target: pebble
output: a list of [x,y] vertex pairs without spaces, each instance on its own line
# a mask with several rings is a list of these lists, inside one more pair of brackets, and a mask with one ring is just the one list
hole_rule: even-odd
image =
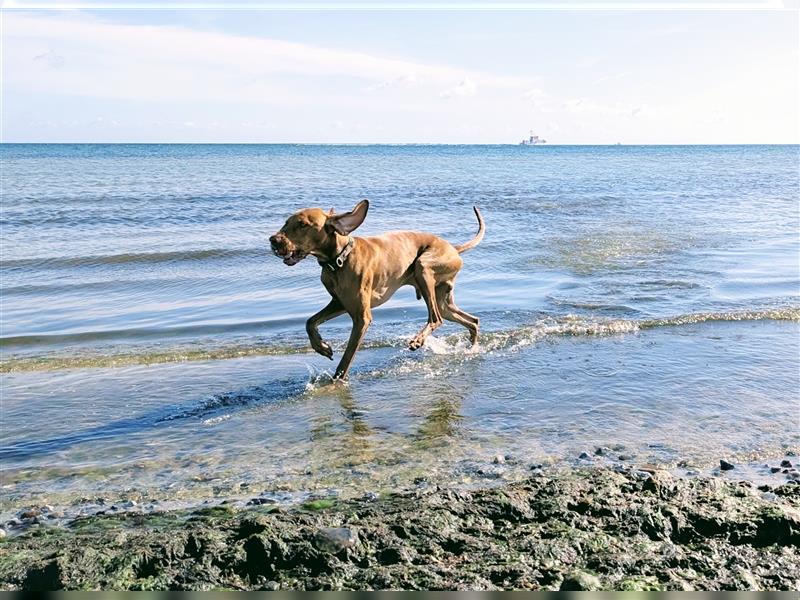
[[787,459],[781,460],[780,467],[785,468],[789,468],[793,467],[793,466],[792,462]]
[[257,498],[253,498],[247,502],[247,505],[254,506],[274,503],[271,499],[256,497]]
[[352,530],[348,528],[321,528],[316,534],[314,538],[314,542],[318,549],[332,554],[336,554],[341,551],[354,546],[357,541],[357,534]]
[[496,479],[502,478],[505,474],[505,469],[501,468],[493,468],[489,469],[479,469],[475,472],[479,475],[487,478]]
[[720,469],[724,471],[731,470],[735,468],[734,464],[724,459],[720,459],[719,464],[720,462]]

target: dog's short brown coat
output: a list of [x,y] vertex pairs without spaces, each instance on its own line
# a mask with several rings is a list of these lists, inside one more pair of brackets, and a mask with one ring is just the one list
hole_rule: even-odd
[[347,312],[352,318],[353,326],[346,349],[335,373],[336,380],[346,378],[351,363],[372,319],[371,309],[385,303],[401,286],[410,285],[416,289],[418,298],[424,298],[428,311],[427,323],[408,345],[413,350],[420,348],[429,334],[439,327],[445,319],[461,324],[468,329],[472,343],[476,343],[480,320],[456,307],[453,293],[456,276],[463,264],[460,254],[481,242],[485,229],[480,211],[474,206],[480,229],[474,239],[457,247],[433,234],[409,231],[395,231],[372,237],[354,237],[351,251],[340,267],[328,268],[347,247],[351,233],[365,220],[369,206],[368,200],[362,200],[350,212],[337,214],[316,208],[304,209],[290,216],[283,227],[270,238],[272,249],[288,265],[293,265],[309,255],[315,256],[323,267],[321,281],[332,297],[328,305],[308,319],[306,327],[313,350],[332,360],[332,349],[320,336],[318,326]]

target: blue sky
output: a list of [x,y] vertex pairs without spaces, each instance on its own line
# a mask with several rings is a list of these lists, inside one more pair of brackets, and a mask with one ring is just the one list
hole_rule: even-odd
[[422,11],[233,11],[201,10],[15,11],[3,11],[3,139],[7,142],[296,142],[325,143],[515,143],[531,129],[554,143],[799,143],[798,115],[799,32],[797,11]]

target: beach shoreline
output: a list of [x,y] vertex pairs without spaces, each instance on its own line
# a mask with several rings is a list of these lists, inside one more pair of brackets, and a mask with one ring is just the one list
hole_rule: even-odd
[[0,543],[0,588],[8,590],[98,589],[114,590],[153,589],[209,590],[214,589],[295,590],[340,589],[534,589],[699,590],[726,589],[797,590],[800,583],[800,485],[791,481],[775,486],[719,477],[681,478],[655,466],[623,469],[603,467],[537,471],[523,481],[467,491],[437,486],[348,500],[320,499],[290,507],[259,503],[242,508],[226,504],[191,510],[97,515],[78,519],[64,527],[38,526]]

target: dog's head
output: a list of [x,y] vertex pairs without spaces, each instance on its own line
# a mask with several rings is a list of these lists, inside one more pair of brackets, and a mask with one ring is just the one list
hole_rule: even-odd
[[349,212],[337,214],[332,209],[328,213],[318,208],[304,209],[290,216],[282,228],[268,240],[275,255],[283,259],[284,264],[291,266],[298,263],[310,254],[325,258],[331,247],[335,247],[336,235],[346,236],[359,227],[366,217],[370,202],[366,199],[361,201]]

